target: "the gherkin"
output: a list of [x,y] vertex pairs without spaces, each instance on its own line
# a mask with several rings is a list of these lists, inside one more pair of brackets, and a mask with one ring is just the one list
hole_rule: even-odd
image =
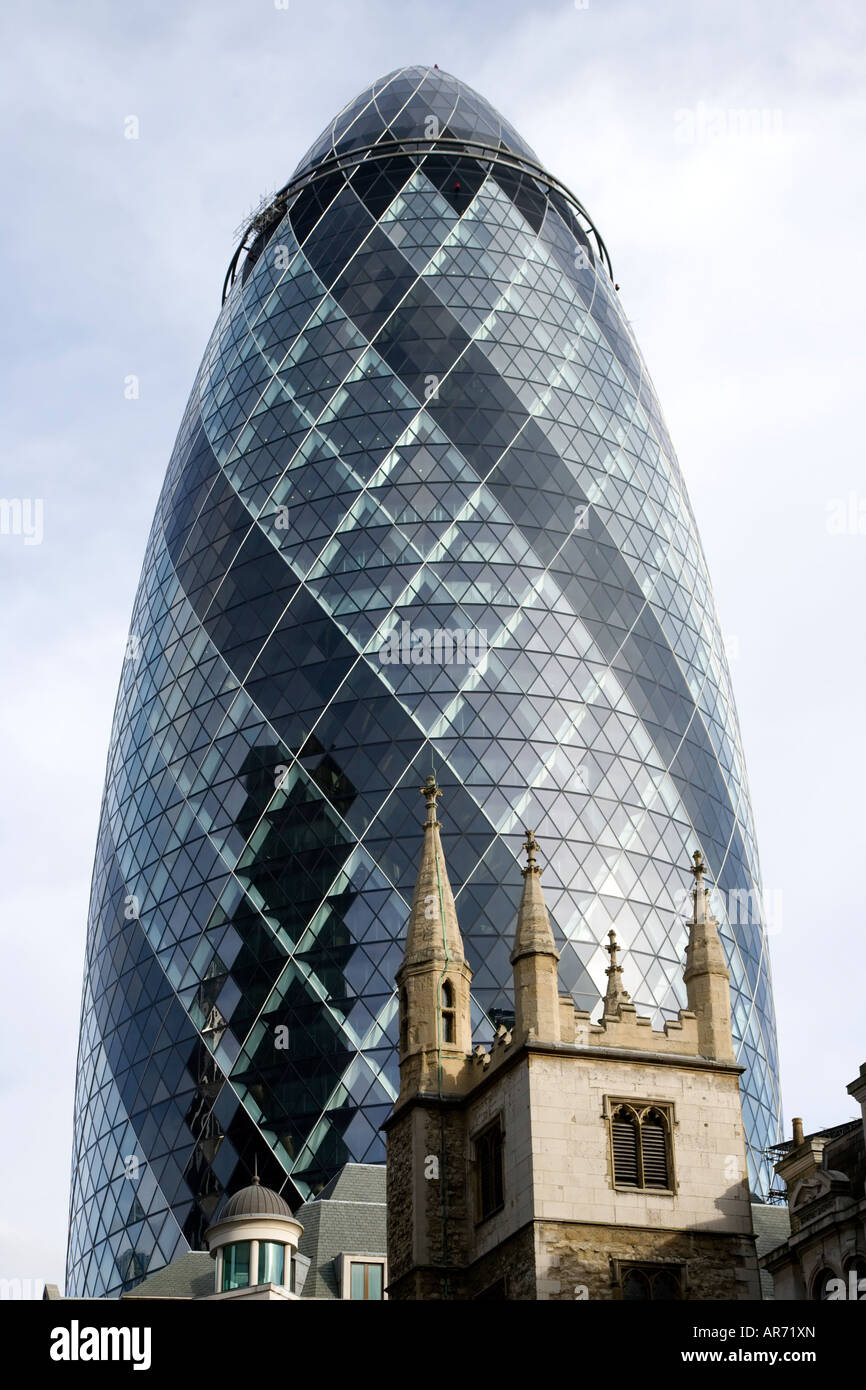
[[418,786],[433,765],[446,792],[446,850],[473,980],[479,1038],[511,1008],[509,950],[521,880],[517,861],[524,826],[535,830],[545,861],[545,891],[561,950],[560,977],[582,1008],[594,1008],[604,987],[605,933],[616,924],[629,992],[641,1010],[670,1016],[682,1002],[684,864],[700,846],[717,884],[715,904],[731,966],[733,1014],[756,1187],[778,1124],[776,1040],[754,831],[729,672],[694,518],[652,385],[613,286],[606,250],[585,211],[484,99],[440,70],[413,66],[385,76],[344,109],[253,223],[226,277],[226,296],[180,427],[145,556],[113,726],[93,882],[78,1065],[68,1277],[74,1294],[116,1293],[200,1239],[223,1194],[247,1183],[253,1167],[295,1205],[348,1160],[382,1160],[379,1129],[396,1093],[394,982],[419,843]]

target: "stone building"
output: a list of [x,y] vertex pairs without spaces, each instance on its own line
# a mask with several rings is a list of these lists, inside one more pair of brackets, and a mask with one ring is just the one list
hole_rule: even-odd
[[761,1257],[761,1266],[773,1276],[776,1298],[798,1300],[866,1300],[866,1063],[846,1089],[861,1107],[861,1118],[807,1135],[801,1118],[793,1119],[793,1139],[777,1147],[776,1171],[785,1184],[790,1215],[790,1236]]
[[423,846],[401,966],[398,971],[400,1090],[387,1130],[389,1298],[398,1299],[758,1299],[760,1295],[747,1177],[738,1067],[732,1042],[728,972],[717,927],[709,909],[702,858],[695,852],[693,905],[684,972],[688,1006],[660,1032],[637,1013],[626,990],[613,931],[603,1015],[597,1024],[558,991],[558,955],[540,883],[536,840],[527,834],[523,889],[512,949],[516,1013],[512,1030],[500,1027],[491,1050],[470,1047],[470,977],[441,843],[435,779],[429,777],[423,789],[427,808]]

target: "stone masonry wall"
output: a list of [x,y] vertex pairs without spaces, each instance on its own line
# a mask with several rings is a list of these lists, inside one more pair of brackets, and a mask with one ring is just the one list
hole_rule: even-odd
[[[529,1064],[534,1216],[540,1220],[596,1223],[613,1227],[645,1227],[750,1235],[752,1229],[743,1125],[736,1074],[609,1057],[560,1057],[538,1053],[531,1055]],[[673,1107],[673,1193],[647,1192],[614,1187],[611,1165],[610,1142],[604,1107],[614,1099],[667,1103]]]
[[411,1269],[413,1249],[412,1138],[411,1116],[405,1113],[387,1133],[386,1197],[387,1205],[387,1250],[389,1286],[394,1284]]
[[453,1280],[470,1258],[470,1223],[472,1219],[472,1186],[467,1164],[465,1115],[455,1106],[428,1101],[402,1109],[388,1130],[388,1229],[389,1297],[394,1299],[455,1298]]
[[754,1244],[750,1239],[697,1232],[652,1231],[629,1228],[603,1228],[577,1223],[541,1222],[536,1227],[536,1256],[538,1264],[538,1299],[560,1301],[580,1299],[615,1301],[621,1298],[615,1262],[684,1265],[684,1297],[688,1300],[760,1299]]

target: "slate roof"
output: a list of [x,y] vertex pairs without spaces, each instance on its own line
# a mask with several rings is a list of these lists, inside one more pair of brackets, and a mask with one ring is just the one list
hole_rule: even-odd
[[386,1177],[384,1165],[349,1163],[337,1174],[316,1197],[303,1205],[295,1215],[305,1229],[299,1243],[299,1252],[312,1262],[301,1295],[302,1299],[332,1300],[340,1298],[336,1260],[341,1253],[386,1255]]
[[[297,1250],[311,1262],[301,1295],[302,1299],[334,1300],[339,1298],[337,1257],[344,1253],[386,1256],[386,1171],[384,1165],[349,1163],[314,1198],[305,1203],[294,1216],[305,1227]],[[164,1298],[185,1299],[202,1298],[214,1291],[214,1262],[207,1252],[188,1252],[148,1277],[122,1297],[131,1299]],[[254,1192],[258,1203],[266,1189],[257,1187],[235,1195],[240,1198]]]
[[[760,1204],[755,1203],[751,1207],[758,1259],[786,1241],[790,1235],[790,1214],[787,1205]],[[772,1275],[761,1267],[760,1275],[762,1298],[766,1300],[774,1299],[774,1285]]]
[[386,1169],[384,1164],[347,1163],[317,1195],[314,1201],[329,1200],[385,1204],[386,1200]]
[[187,1252],[145,1279],[131,1290],[121,1295],[123,1299],[154,1298],[194,1299],[203,1297],[214,1292],[214,1261],[207,1252]]

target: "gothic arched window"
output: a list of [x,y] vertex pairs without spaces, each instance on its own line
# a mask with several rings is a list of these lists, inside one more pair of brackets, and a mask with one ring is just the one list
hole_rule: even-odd
[[621,1296],[624,1301],[667,1301],[680,1300],[682,1296],[681,1269],[674,1266],[663,1266],[646,1265],[623,1267],[621,1275]]
[[839,1277],[832,1268],[824,1267],[813,1277],[812,1286],[811,1301],[826,1301],[837,1296],[835,1291],[839,1284]]
[[672,1187],[670,1131],[670,1116],[663,1107],[619,1103],[614,1108],[611,1117],[611,1140],[614,1182],[616,1186],[670,1191]]

